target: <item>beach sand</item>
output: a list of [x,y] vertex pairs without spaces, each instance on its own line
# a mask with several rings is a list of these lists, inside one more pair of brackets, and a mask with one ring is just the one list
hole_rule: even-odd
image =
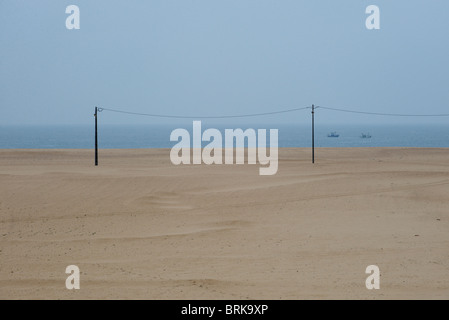
[[[449,299],[449,149],[387,148],[321,148],[316,150],[316,163],[311,165],[309,148],[280,149],[279,172],[272,176],[259,176],[259,165],[172,165],[168,149],[100,150],[100,165],[95,168],[93,150],[0,150],[0,299],[432,299]],[[68,265],[77,265],[81,272],[81,290],[67,290],[65,269]],[[365,286],[367,265],[378,265],[381,273],[380,290],[368,290]]]

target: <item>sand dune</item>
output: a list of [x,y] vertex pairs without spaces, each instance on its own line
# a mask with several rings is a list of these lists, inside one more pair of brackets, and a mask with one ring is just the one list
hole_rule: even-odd
[[[449,149],[385,148],[317,149],[317,163],[311,165],[309,149],[280,149],[279,172],[273,176],[259,176],[259,165],[171,165],[168,149],[136,150],[100,150],[100,166],[93,167],[93,150],[0,150],[0,299],[322,299],[386,299],[449,298]],[[69,291],[65,287],[65,267],[74,264],[80,267],[82,289]],[[381,269],[381,290],[366,290],[365,267],[375,264]]]

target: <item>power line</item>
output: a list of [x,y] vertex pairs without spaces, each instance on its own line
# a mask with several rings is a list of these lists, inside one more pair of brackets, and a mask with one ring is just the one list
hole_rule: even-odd
[[250,114],[236,115],[230,115],[208,116],[192,116],[172,115],[160,114],[140,113],[120,110],[105,108],[99,108],[98,111],[102,111],[105,110],[113,112],[127,114],[144,116],[164,118],[192,119],[213,119],[232,118],[236,118],[251,117],[271,115],[278,114],[293,112],[308,109],[311,107],[305,107],[303,108],[296,108],[278,111],[259,113]]
[[[98,112],[105,110],[118,113],[134,115],[154,117],[165,118],[190,119],[215,119],[236,118],[253,117],[271,115],[293,112],[312,108],[310,107],[305,107],[301,108],[296,108],[269,112],[248,114],[236,115],[228,115],[206,116],[193,116],[173,115],[161,114],[141,113],[121,110],[105,108],[98,108]],[[324,107],[322,106],[316,106],[315,109],[320,108],[334,111],[350,113],[371,115],[382,116],[405,117],[448,117],[449,114],[409,114],[387,113],[371,112],[361,111],[339,108]]]
[[388,113],[368,112],[351,110],[347,109],[333,108],[320,106],[320,108],[330,110],[342,112],[352,113],[363,114],[372,115],[385,116],[406,117],[445,117],[449,116],[449,114],[402,114]]
[[260,113],[236,115],[203,116],[190,116],[174,115],[160,114],[140,113],[121,110],[95,107],[95,165],[98,165],[97,120],[97,113],[105,110],[118,113],[134,115],[154,117],[165,118],[192,119],[210,119],[237,118],[263,116],[286,113],[308,109],[312,109],[312,163],[314,163],[314,117],[315,109],[319,108],[341,112],[371,115],[382,116],[405,117],[447,117],[449,114],[403,114],[389,113],[369,112],[338,108],[333,108],[313,105],[310,107],[296,108],[284,110]]

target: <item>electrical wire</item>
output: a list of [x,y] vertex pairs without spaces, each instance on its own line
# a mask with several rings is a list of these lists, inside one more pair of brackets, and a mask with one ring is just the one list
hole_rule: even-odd
[[363,114],[371,115],[384,116],[405,117],[445,117],[449,116],[449,114],[406,114],[386,113],[370,112],[351,110],[348,109],[334,108],[320,106],[320,108],[330,110],[342,112],[352,113]]
[[232,118],[236,118],[251,117],[271,115],[278,114],[293,112],[301,110],[308,109],[309,107],[303,108],[297,108],[278,111],[259,113],[250,114],[234,115],[229,115],[207,116],[192,116],[172,115],[160,114],[140,113],[120,110],[105,108],[100,108],[98,109],[100,112],[104,110],[119,113],[135,115],[154,117],[165,118],[192,119],[213,119]]

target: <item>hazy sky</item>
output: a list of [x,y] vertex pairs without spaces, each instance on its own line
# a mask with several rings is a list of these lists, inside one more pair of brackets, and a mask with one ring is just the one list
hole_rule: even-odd
[[[449,1],[373,0],[368,1],[330,0],[225,0],[91,1],[84,0],[62,1],[0,0],[0,124],[92,124],[94,106],[139,112],[190,115],[221,115],[263,112],[317,105],[366,111],[398,113],[449,113]],[[320,121],[341,123],[399,121],[409,120],[351,115],[322,110],[317,115]],[[156,119],[115,114],[104,111],[101,120],[108,123],[138,123],[161,122]],[[310,122],[309,112],[296,112],[290,114],[252,119],[263,122]],[[366,7],[372,4],[380,6],[381,30],[366,30]],[[80,30],[68,30],[65,25],[67,5],[78,4],[80,11]],[[422,121],[449,122],[448,118]]]

